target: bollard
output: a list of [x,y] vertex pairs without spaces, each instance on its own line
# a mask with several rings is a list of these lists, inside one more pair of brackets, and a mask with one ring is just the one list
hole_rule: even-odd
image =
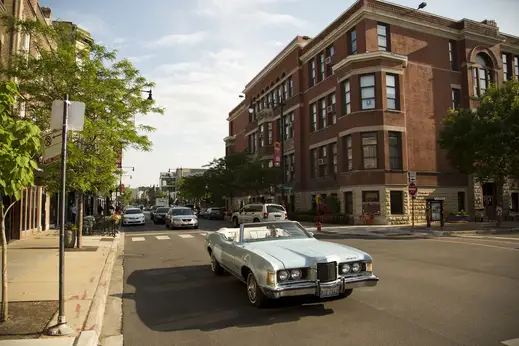
[[316,224],[317,232],[322,232],[322,227],[321,222],[317,221]]

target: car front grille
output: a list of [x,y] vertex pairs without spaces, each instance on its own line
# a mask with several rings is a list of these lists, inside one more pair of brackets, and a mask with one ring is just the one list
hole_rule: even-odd
[[182,221],[186,222],[190,222],[192,220],[190,219],[182,219]]
[[317,263],[317,279],[321,281],[322,282],[328,282],[333,281],[337,279],[337,262],[329,262],[327,263]]

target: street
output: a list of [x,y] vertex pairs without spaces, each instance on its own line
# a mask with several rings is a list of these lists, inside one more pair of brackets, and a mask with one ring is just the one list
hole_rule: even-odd
[[244,285],[230,276],[217,277],[210,271],[209,258],[203,246],[204,234],[229,225],[222,221],[200,220],[200,230],[168,230],[163,226],[150,223],[143,227],[129,227],[125,229],[123,316],[124,345],[237,345],[386,345],[491,345],[514,344],[511,340],[519,338],[519,241],[518,235],[449,237],[426,239],[348,239],[340,235],[321,236],[322,240],[344,243],[368,252],[374,259],[374,273],[381,278],[377,287],[358,289],[348,298],[325,301],[292,300],[279,302],[269,309],[259,310],[249,306]]

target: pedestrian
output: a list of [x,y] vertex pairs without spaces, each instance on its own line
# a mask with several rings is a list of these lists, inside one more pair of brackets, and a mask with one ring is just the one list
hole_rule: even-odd
[[72,220],[71,220],[73,224],[77,224],[76,223],[77,207],[75,203],[73,203],[70,209],[72,218]]

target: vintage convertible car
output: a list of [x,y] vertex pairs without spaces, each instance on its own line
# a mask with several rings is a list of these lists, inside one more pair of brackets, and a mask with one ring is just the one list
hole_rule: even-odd
[[354,288],[376,285],[379,279],[372,272],[372,259],[367,253],[348,246],[318,240],[300,224],[294,221],[278,221],[243,224],[238,228],[224,228],[206,235],[205,246],[211,258],[211,269],[218,276],[227,271],[246,284],[248,298],[251,304],[257,307],[262,307],[272,299],[290,296],[314,295],[323,298],[338,296],[348,297]]

